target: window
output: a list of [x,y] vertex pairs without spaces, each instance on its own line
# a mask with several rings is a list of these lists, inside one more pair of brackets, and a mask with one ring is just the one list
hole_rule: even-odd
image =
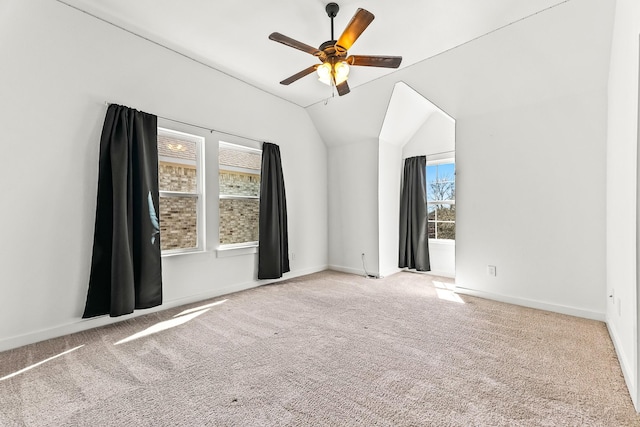
[[257,245],[258,239],[260,181],[261,161],[261,150],[220,141],[219,146],[219,239],[221,246],[242,246]]
[[159,169],[160,223],[161,249],[164,254],[170,254],[202,250],[204,246],[204,230],[203,171],[202,166],[204,138],[197,136],[158,127],[157,145],[158,143]]
[[429,162],[426,167],[427,183],[428,234],[429,239],[455,240],[455,164],[452,159],[433,162]]

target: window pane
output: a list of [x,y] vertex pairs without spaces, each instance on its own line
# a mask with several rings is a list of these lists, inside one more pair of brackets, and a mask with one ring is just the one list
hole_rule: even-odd
[[221,245],[258,241],[259,199],[220,199],[219,203],[220,211],[220,222],[219,226],[220,242]]
[[438,200],[455,200],[455,163],[447,163],[438,165],[438,180],[442,188],[442,198]]
[[429,201],[450,200],[455,200],[455,163],[444,163],[446,164],[431,165],[427,167],[427,198]]
[[437,176],[437,165],[426,166],[427,191],[427,200],[435,200],[433,192],[430,184],[436,180]]
[[434,201],[447,200],[453,200],[455,196],[455,187],[454,182],[448,179],[440,178],[436,180],[428,183],[428,200]]
[[436,216],[436,205],[429,205],[431,204],[427,205],[427,215],[428,221],[434,221],[437,219]]
[[159,164],[159,185],[160,191],[175,191],[191,193],[197,193],[197,175],[196,168],[183,165],[178,165],[160,161]]
[[159,187],[160,191],[176,191],[193,193],[197,192],[196,153],[196,142],[188,141],[158,133],[158,140],[159,170]]
[[455,223],[440,223],[440,221],[437,225],[437,239],[448,239],[455,240]]
[[219,187],[221,195],[252,196],[259,196],[260,184],[260,175],[256,174],[243,173],[239,172],[232,172],[221,170],[219,174]]
[[436,229],[435,222],[428,221],[428,238],[431,239],[435,239],[436,237],[435,231]]
[[447,203],[439,203],[442,201],[455,200],[455,163],[443,163],[427,166],[427,199],[429,202],[428,207],[428,237],[431,239],[446,239],[455,240],[455,204]]
[[434,205],[437,209],[437,221],[455,221],[455,205],[443,204]]
[[446,163],[437,165],[438,167],[438,179],[447,179],[452,180],[455,175],[455,168],[454,163]]
[[261,167],[261,153],[252,151],[244,151],[240,149],[236,149],[219,146],[219,164],[221,165],[220,169],[228,169],[223,166],[235,168],[249,169],[257,171],[260,171]]
[[197,198],[191,197],[160,197],[160,220],[161,250],[176,249],[188,249],[197,247]]
[[437,165],[429,165],[426,167],[427,177],[427,181],[434,181],[437,177]]

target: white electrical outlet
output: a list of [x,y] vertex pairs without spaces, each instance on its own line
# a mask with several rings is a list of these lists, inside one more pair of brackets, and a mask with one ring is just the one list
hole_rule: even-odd
[[490,265],[488,265],[487,268],[487,274],[490,276],[495,277],[496,275],[496,266]]

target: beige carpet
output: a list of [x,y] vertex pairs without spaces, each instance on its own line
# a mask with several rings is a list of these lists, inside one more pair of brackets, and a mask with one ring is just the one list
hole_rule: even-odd
[[378,280],[328,271],[130,320],[109,326],[0,353],[0,426],[481,426],[640,426],[640,417],[634,412],[606,326],[602,323],[463,296],[439,288],[441,280],[421,274],[401,273]]

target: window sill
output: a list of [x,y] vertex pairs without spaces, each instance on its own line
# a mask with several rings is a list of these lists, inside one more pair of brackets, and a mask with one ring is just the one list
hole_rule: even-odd
[[161,253],[161,258],[179,256],[186,255],[197,254],[201,254],[206,252],[205,250],[197,249],[193,249],[195,250],[175,251],[177,252],[169,251],[170,252]]
[[222,247],[218,247],[216,251],[217,253],[217,257],[220,258],[236,256],[244,255],[248,255],[257,253],[258,247],[257,243],[252,245],[238,246]]
[[431,239],[430,237],[429,242],[429,244],[444,245],[451,245],[451,246],[455,245],[455,240],[445,239]]

